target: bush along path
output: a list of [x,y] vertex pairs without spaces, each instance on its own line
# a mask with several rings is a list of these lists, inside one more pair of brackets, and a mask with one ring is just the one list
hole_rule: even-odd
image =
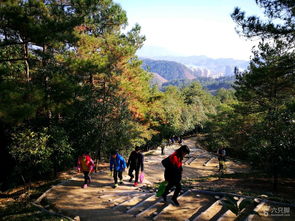
[[[66,216],[74,218],[76,220],[149,220],[189,220],[193,221],[204,220],[294,220],[295,216],[295,208],[294,204],[281,203],[274,202],[261,197],[256,197],[219,191],[212,189],[213,191],[203,190],[207,188],[201,185],[197,185],[192,181],[205,178],[203,177],[215,178],[222,183],[222,178],[216,176],[218,162],[215,156],[201,148],[196,146],[196,142],[195,138],[190,138],[183,141],[191,148],[191,153],[184,161],[184,167],[183,178],[184,182],[183,189],[179,198],[180,207],[175,207],[170,203],[171,195],[168,195],[167,203],[155,196],[157,186],[163,179],[163,173],[164,169],[161,164],[161,160],[179,147],[175,144],[165,148],[165,155],[163,156],[160,149],[153,150],[145,154],[145,182],[134,188],[132,183],[128,182],[129,178],[125,171],[124,183],[115,189],[112,188],[112,179],[109,175],[108,164],[102,165],[101,169],[98,173],[92,174],[92,181],[88,188],[82,190],[81,186],[83,179],[82,175],[78,174],[71,179],[51,189],[39,199],[39,203],[45,208],[49,208]],[[229,160],[227,163],[227,174],[245,173],[249,173],[249,166],[236,161]]]

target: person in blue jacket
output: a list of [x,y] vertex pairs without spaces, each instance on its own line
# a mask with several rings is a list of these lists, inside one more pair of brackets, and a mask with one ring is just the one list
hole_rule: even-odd
[[118,185],[118,176],[120,180],[120,184],[123,184],[123,178],[122,174],[126,167],[126,162],[124,158],[119,154],[118,155],[117,151],[113,151],[111,152],[110,163],[110,167],[111,175],[113,172],[114,183],[114,187],[115,189]]

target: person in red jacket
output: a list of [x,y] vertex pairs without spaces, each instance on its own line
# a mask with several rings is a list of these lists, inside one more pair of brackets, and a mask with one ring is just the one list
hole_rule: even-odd
[[82,188],[87,188],[87,186],[90,182],[91,180],[89,174],[89,173],[93,172],[94,168],[94,162],[89,155],[89,153],[85,152],[83,155],[78,158],[77,166],[78,172],[83,172],[84,176],[84,185],[83,183]]
[[179,206],[179,204],[177,200],[177,198],[181,190],[181,186],[182,170],[183,170],[182,165],[182,161],[185,155],[190,153],[190,151],[187,145],[183,145],[167,158],[168,162],[163,164],[165,167],[164,177],[165,179],[168,183],[162,196],[164,201],[166,202],[167,200],[166,198],[169,191],[174,185],[176,188],[172,197],[172,201],[175,206]]

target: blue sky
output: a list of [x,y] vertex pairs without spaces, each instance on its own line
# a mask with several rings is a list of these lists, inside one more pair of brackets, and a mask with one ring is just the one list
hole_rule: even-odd
[[235,31],[235,25],[230,16],[236,5],[246,11],[248,15],[262,15],[262,10],[256,5],[254,0],[113,0],[120,4],[127,13],[129,24],[129,28],[137,22],[142,28],[142,32],[146,37],[146,41],[142,53],[153,50],[154,55],[158,50],[159,55],[179,55],[184,56],[199,55],[203,55],[214,58],[232,58],[248,60],[251,54],[251,49],[256,42],[247,40],[239,36]]

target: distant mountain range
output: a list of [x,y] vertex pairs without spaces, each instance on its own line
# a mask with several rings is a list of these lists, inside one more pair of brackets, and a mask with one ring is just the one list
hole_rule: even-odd
[[231,88],[231,84],[233,83],[235,78],[234,73],[234,68],[236,67],[243,70],[247,68],[249,62],[245,61],[232,59],[214,59],[203,56],[192,56],[190,57],[157,57],[160,59],[158,60],[146,58],[140,58],[143,62],[142,67],[146,70],[152,73],[154,77],[152,84],[156,84],[160,86],[164,86],[173,85],[182,87],[192,81],[198,81],[205,87],[210,91],[213,92],[221,88]]
[[[250,63],[248,61],[232,59],[233,58],[223,58],[217,59],[209,58],[205,56],[191,56],[187,57],[167,56],[159,56],[152,59],[142,58],[144,65],[149,66],[151,71],[157,73],[168,80],[175,80],[174,78],[170,79],[165,77],[167,76],[169,71],[173,71],[173,74],[170,72],[173,77],[176,77],[177,74],[174,71],[178,70],[183,72],[178,74],[180,76],[184,74],[188,76],[182,79],[192,79],[198,77],[210,77],[215,78],[234,75],[234,68],[236,67],[244,71]],[[167,73],[163,73],[165,76],[162,75],[162,72],[165,72],[163,68],[169,66],[169,70],[166,70]]]
[[191,80],[196,78],[193,71],[189,68],[184,65],[183,64],[172,61],[161,60],[143,59],[142,58],[143,63],[142,67],[147,71],[158,74],[160,76],[168,81],[174,80],[185,79],[189,79]]

